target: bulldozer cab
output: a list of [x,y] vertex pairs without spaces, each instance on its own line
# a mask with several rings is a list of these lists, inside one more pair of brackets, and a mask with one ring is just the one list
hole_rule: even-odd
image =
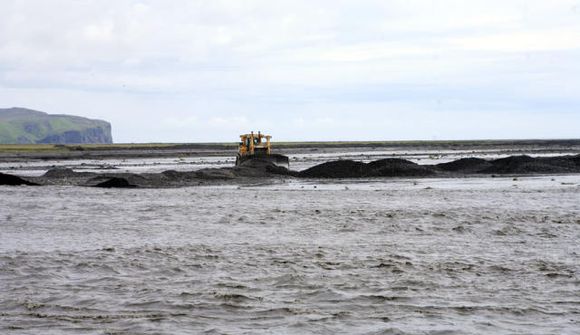
[[251,132],[252,133],[240,135],[241,140],[238,145],[238,153],[236,159],[236,166],[241,164],[246,161],[256,159],[270,162],[275,165],[287,168],[289,168],[289,158],[279,154],[273,154],[271,147],[271,135],[265,135],[260,132],[257,133]]
[[238,155],[243,157],[249,155],[271,155],[271,144],[270,142],[271,136],[262,134],[259,131],[256,135],[253,131],[249,134],[240,135],[241,141],[239,145]]

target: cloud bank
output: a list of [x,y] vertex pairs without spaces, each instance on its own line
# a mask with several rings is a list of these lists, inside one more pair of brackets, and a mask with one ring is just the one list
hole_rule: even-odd
[[169,1],[52,0],[48,1],[5,0],[0,3],[0,99],[2,107],[23,106],[54,113],[66,113],[106,119],[113,123],[116,141],[127,142],[235,141],[239,133],[254,129],[272,133],[279,140],[357,140],[579,137],[580,107],[580,0],[477,1],[298,1],[208,1],[175,0]]

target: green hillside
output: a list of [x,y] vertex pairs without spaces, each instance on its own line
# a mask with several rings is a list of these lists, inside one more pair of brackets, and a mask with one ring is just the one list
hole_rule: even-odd
[[51,144],[82,144],[97,143],[101,144],[112,143],[111,126],[107,121],[89,119],[81,117],[68,115],[50,115],[46,113],[23,108],[11,108],[7,109],[0,109],[0,144],[38,144],[42,143]]

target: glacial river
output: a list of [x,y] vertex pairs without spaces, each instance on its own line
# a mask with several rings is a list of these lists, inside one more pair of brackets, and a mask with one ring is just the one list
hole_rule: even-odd
[[580,175],[515,178],[409,179],[323,182],[316,180],[244,187],[109,190],[80,187],[0,187],[0,334],[580,334]]

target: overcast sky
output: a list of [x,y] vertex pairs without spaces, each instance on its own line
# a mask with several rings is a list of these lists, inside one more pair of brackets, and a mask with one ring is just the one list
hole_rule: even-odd
[[239,134],[254,129],[273,134],[275,140],[363,140],[529,138],[580,138],[580,0],[397,0],[306,1],[262,0],[203,1],[187,0],[0,0],[0,107],[26,107],[52,113],[72,114],[111,121],[115,142],[189,142],[236,141]]

